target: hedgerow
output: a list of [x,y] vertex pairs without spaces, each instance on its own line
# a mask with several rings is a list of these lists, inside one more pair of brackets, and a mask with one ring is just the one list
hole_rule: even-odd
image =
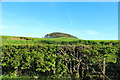
[[[27,75],[32,77],[37,76],[37,78],[43,78],[39,75],[47,75],[47,78],[78,78],[87,79],[91,78],[106,79],[115,78],[113,79],[117,79],[120,77],[115,77],[118,76],[119,74],[116,69],[113,69],[118,67],[119,49],[117,44],[116,46],[110,45],[82,45],[84,44],[78,45],[35,45],[37,44],[32,45],[28,44],[24,45],[17,44],[13,45],[2,45],[2,71],[3,75],[7,75],[15,77],[21,75]],[[116,73],[113,74],[117,75],[114,77],[112,74],[111,75],[109,70],[110,70]],[[113,65],[111,66],[110,64],[112,63]]]

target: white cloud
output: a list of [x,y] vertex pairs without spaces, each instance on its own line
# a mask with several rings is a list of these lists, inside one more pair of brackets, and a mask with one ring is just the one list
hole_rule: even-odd
[[64,31],[64,29],[59,29],[59,31]]
[[0,25],[0,29],[4,27]]
[[68,5],[66,3],[65,6],[66,11],[70,24],[74,23],[73,22],[71,14],[68,8]]
[[5,27],[2,25],[0,25],[0,29],[3,29]]
[[88,30],[84,32],[88,35],[99,35],[101,34],[97,31],[92,30]]

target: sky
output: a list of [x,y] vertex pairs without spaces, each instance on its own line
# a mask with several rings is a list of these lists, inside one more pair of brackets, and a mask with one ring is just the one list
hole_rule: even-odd
[[45,35],[49,33],[56,32],[61,32],[70,34],[79,38],[79,39],[92,40],[118,40],[118,3],[116,2],[3,2],[2,5],[2,25],[0,25],[1,33],[1,35],[18,36],[33,37],[37,37],[41,38]]
[[3,2],[116,2],[120,1],[120,0],[28,0],[30,1],[26,0],[0,0]]

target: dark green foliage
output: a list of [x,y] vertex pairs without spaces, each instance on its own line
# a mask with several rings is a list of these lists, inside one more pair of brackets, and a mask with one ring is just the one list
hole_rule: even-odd
[[[2,57],[3,75],[9,75],[14,77],[20,75],[28,75],[32,77],[37,76],[38,78],[42,78],[39,76],[43,74],[48,75],[47,78],[73,78],[71,77],[80,78],[84,78],[86,79],[87,77],[91,78],[95,78],[91,75],[95,74],[94,71],[97,72],[101,72],[101,74],[102,76],[102,71],[101,71],[102,67],[99,66],[103,63],[103,58],[106,58],[106,63],[110,63],[110,62],[117,66],[116,64],[118,56],[117,57],[118,52],[118,48],[115,46],[92,45],[94,46],[80,45],[76,46],[76,45],[67,46],[57,45],[3,45],[2,48],[2,53],[3,53]],[[105,75],[109,74],[108,77],[112,75],[108,71]],[[113,66],[109,66],[110,68],[109,70],[114,68]],[[95,75],[100,75],[98,74],[97,74]]]
[[46,38],[53,38],[66,37],[76,38],[78,37],[76,37],[66,33],[54,32],[49,34],[48,34],[43,37]]
[[117,40],[82,40],[74,38],[63,37],[51,39],[37,38],[22,37],[18,37],[2,36],[2,62],[2,70],[3,76],[14,78],[21,76],[26,76],[29,78],[52,78],[50,79],[57,78],[80,78],[86,80],[93,79],[97,79],[101,80],[104,79],[108,80],[111,79],[115,80],[119,80],[120,62],[120,51],[119,45]]

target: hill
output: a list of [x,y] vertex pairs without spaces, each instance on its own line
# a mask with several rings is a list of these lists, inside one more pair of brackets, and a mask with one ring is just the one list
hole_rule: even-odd
[[90,45],[94,44],[95,45],[96,44],[97,45],[101,44],[106,45],[113,45],[118,44],[118,40],[84,40],[75,38],[67,37],[52,38],[37,38],[27,37],[23,37],[9,36],[1,36],[2,40],[2,44],[4,45],[5,44],[53,44],[68,45],[80,45],[78,44]]
[[66,33],[56,32],[54,32],[52,33],[47,34],[43,37],[46,38],[56,38],[65,37],[76,38],[78,38],[74,36]]

